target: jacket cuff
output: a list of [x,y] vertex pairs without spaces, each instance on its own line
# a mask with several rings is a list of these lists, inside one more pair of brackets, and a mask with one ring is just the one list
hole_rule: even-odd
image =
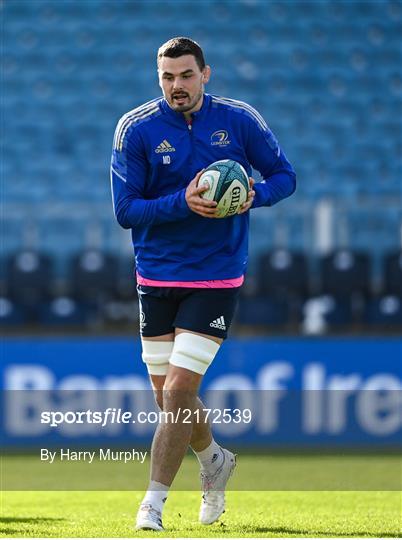
[[263,206],[271,206],[270,195],[270,190],[268,184],[259,182],[254,185],[253,189],[255,192],[255,196],[251,208],[257,208]]

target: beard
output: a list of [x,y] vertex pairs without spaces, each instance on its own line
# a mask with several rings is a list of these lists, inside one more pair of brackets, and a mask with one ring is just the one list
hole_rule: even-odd
[[[203,90],[201,87],[198,93],[191,99],[187,92],[177,92],[171,96],[170,100],[168,100],[171,107],[177,112],[183,112],[181,113],[187,112],[191,110],[198,104],[201,99],[203,95]],[[177,97],[182,97],[183,99],[179,101],[174,98]]]

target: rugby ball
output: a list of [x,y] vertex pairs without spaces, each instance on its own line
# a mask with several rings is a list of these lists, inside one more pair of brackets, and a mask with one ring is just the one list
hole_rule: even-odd
[[248,175],[242,165],[235,161],[227,159],[215,162],[206,168],[202,174],[198,182],[198,186],[205,185],[209,188],[201,194],[201,197],[207,200],[215,201],[218,203],[217,208],[218,212],[216,217],[223,218],[232,216],[237,213],[242,204],[247,201],[248,193],[250,187]]

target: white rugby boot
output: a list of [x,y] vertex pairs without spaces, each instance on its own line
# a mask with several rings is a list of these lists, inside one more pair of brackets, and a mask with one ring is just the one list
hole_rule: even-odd
[[164,529],[162,523],[162,516],[161,512],[148,503],[142,503],[138,511],[136,519],[136,523],[135,530],[148,530],[163,531]]
[[226,485],[236,466],[236,455],[225,449],[221,448],[223,455],[223,460],[222,464],[213,475],[208,476],[204,471],[201,471],[201,481],[203,493],[202,498],[199,516],[199,520],[202,524],[207,525],[211,524],[218,520],[225,510],[225,491]]

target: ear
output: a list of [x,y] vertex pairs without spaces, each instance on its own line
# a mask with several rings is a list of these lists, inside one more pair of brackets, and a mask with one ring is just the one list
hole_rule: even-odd
[[162,82],[159,69],[158,69],[157,73],[158,75],[158,84],[161,89],[162,89]]
[[211,69],[209,65],[207,65],[203,70],[202,82],[205,84],[209,82],[211,74]]

